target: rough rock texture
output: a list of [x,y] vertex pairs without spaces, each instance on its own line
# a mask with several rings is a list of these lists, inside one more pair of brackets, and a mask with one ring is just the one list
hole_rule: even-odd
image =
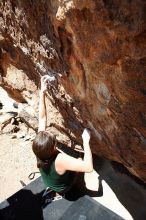
[[82,1],[76,0],[14,0],[0,1],[1,14],[0,21],[0,27],[1,31],[0,42],[1,49],[0,58],[1,85],[16,101],[32,107],[37,116],[38,94],[38,90],[40,75],[47,74],[50,70],[58,82],[58,87],[49,89],[49,95],[52,105],[56,107],[56,111],[57,117],[49,119],[49,123],[59,131],[66,133],[67,140],[71,139],[74,143],[81,144],[81,134],[83,127],[87,126],[91,128],[93,136],[91,143],[92,151],[97,154],[122,163],[134,174],[146,182],[146,69],[146,2],[142,0],[125,0],[121,1],[113,0],[86,0]]

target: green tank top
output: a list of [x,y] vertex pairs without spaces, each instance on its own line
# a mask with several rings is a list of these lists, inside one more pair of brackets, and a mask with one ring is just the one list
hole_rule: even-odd
[[45,185],[51,189],[57,192],[60,192],[64,190],[69,186],[71,185],[72,177],[72,172],[70,171],[66,171],[63,175],[59,175],[56,171],[55,166],[55,161],[53,161],[51,165],[48,166],[50,167],[43,169],[45,168],[41,168],[39,169],[41,174],[42,179]]

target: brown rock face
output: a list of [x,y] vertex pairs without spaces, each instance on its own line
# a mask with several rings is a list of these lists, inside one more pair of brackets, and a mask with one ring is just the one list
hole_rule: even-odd
[[134,174],[146,182],[146,2],[141,0],[132,1],[128,0],[119,1],[113,0],[86,0],[82,1],[74,0],[67,1],[51,0],[30,1],[24,0],[5,0],[0,1],[1,15],[0,20],[1,36],[0,40],[1,50],[0,60],[1,80],[1,86],[7,90],[10,95],[18,101],[33,106],[37,104],[32,101],[38,98],[38,88],[40,75],[47,74],[50,70],[57,77],[59,83],[58,88],[52,88],[48,93],[55,99],[51,99],[53,104],[59,112],[62,118],[61,127],[58,123],[56,118],[57,129],[62,129],[70,139],[81,145],[81,135],[83,127],[88,127],[92,129],[93,136],[91,142],[92,149],[94,153],[122,163]]

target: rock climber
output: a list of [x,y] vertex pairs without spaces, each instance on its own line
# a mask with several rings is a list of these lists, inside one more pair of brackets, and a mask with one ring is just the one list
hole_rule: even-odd
[[77,172],[92,172],[93,168],[93,164],[92,155],[89,143],[90,139],[90,132],[88,129],[84,129],[82,136],[84,152],[84,156],[83,159],[79,158],[75,158],[67,154],[58,148],[58,144],[59,142],[56,137],[49,133],[46,129],[47,116],[45,98],[48,87],[48,76],[46,75],[41,78],[40,98],[39,101],[39,121],[38,132],[33,142],[32,147],[33,151],[37,158],[37,167],[39,168],[44,184],[52,190],[60,194],[64,194],[68,190],[72,184],[73,180],[72,175]]

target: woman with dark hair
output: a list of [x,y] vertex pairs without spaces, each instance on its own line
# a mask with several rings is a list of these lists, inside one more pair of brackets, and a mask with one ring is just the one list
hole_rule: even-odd
[[40,100],[39,103],[39,124],[38,133],[35,138],[33,142],[32,147],[33,151],[37,158],[37,167],[39,168],[44,184],[48,187],[56,192],[61,193],[65,192],[69,189],[72,184],[73,180],[73,172],[71,171],[78,172],[92,172],[93,168],[92,154],[89,143],[90,139],[90,133],[88,129],[84,129],[82,136],[84,149],[84,155],[83,159],[79,158],[77,159],[67,154],[61,150],[57,146],[58,142],[55,136],[52,135],[46,131],[46,126],[47,118],[45,100],[45,94],[47,90],[48,80],[48,76],[43,76],[41,79]]

